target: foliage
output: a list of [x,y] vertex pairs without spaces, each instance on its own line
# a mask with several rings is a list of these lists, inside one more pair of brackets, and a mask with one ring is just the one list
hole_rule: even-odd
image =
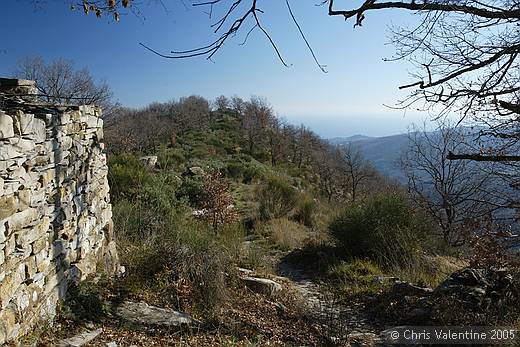
[[383,272],[376,264],[369,260],[356,259],[348,263],[342,263],[334,266],[329,270],[328,275],[332,281],[337,283],[337,288],[345,294],[349,295],[368,294],[375,294],[380,290],[380,286],[376,280],[376,276],[380,276]]
[[225,300],[227,292],[223,274],[230,271],[232,259],[204,227],[191,223],[182,223],[178,222],[175,228],[164,226],[160,229],[156,229],[154,235],[150,235],[143,241],[139,243],[123,243],[122,260],[128,269],[127,286],[134,291],[140,291],[150,289],[157,295],[162,295],[169,299],[171,304],[176,304],[178,309],[183,310],[194,304],[201,310],[211,310],[218,304]]
[[87,321],[100,322],[110,311],[110,306],[108,302],[104,297],[106,286],[110,286],[110,283],[107,283],[106,279],[102,279],[100,283],[96,284],[88,282],[74,283],[69,283],[65,299],[61,308],[61,315],[76,321],[86,320]]
[[309,236],[309,233],[307,229],[301,225],[286,218],[280,218],[278,219],[274,219],[267,222],[262,227],[261,233],[269,238],[275,245],[283,250],[291,250],[296,248],[300,248],[304,245],[306,240]]
[[177,191],[176,195],[178,199],[187,199],[192,206],[200,206],[205,197],[204,184],[204,177],[201,175],[195,175],[193,176],[184,178],[181,185]]
[[312,227],[316,224],[315,216],[317,208],[317,204],[313,199],[309,198],[305,198],[299,203],[296,211],[294,217],[297,222],[302,224],[308,227]]
[[127,196],[127,197],[135,195],[140,186],[141,186],[150,179],[150,175],[142,163],[140,163],[136,156],[129,154],[122,154],[124,155],[113,156],[109,157],[108,166],[109,164],[109,173],[108,177],[112,198],[117,199],[121,197]]
[[268,178],[264,185],[261,186],[258,192],[258,199],[260,202],[259,210],[260,218],[265,220],[275,218],[280,218],[288,215],[296,206],[298,198],[298,192],[284,179],[277,176],[273,176]]
[[355,258],[362,258],[367,257],[383,267],[401,267],[416,260],[420,245],[419,241],[421,237],[430,233],[432,228],[424,217],[412,210],[407,201],[401,196],[397,194],[380,194],[361,203],[348,206],[346,210],[331,223],[329,227],[330,232],[340,243],[343,250],[346,254]]
[[163,169],[176,168],[180,164],[184,163],[186,160],[183,151],[178,148],[162,148],[157,152],[158,160],[158,165]]
[[509,227],[496,224],[488,221],[472,227],[478,231],[469,237],[469,243],[470,257],[469,255],[470,266],[477,268],[505,268],[519,265],[518,257],[507,247],[512,237],[512,233]]
[[204,197],[200,204],[202,215],[199,217],[210,223],[216,234],[222,225],[229,224],[237,220],[238,216],[235,210],[234,200],[230,193],[228,183],[223,180],[219,172],[213,172],[215,173],[205,175],[205,179],[203,187]]

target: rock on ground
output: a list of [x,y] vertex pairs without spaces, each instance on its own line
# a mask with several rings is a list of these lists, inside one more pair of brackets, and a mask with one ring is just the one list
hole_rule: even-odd
[[80,334],[70,338],[63,340],[58,343],[58,347],[79,347],[84,345],[90,342],[100,335],[103,331],[101,327],[98,329],[92,331],[88,330]]
[[243,277],[242,280],[248,288],[257,293],[269,295],[274,295],[282,290],[282,286],[278,283],[268,279],[263,278],[251,277]]
[[199,322],[191,317],[189,314],[167,309],[157,307],[149,305],[144,302],[133,302],[127,301],[120,305],[116,310],[116,315],[121,318],[130,323],[140,325],[153,325],[169,327],[179,327],[183,325],[189,325],[198,324]]

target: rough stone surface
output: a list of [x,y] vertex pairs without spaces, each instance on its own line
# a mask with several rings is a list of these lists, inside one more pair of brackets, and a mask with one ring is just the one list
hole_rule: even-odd
[[0,139],[5,139],[10,138],[14,136],[13,119],[9,116],[4,113],[0,113]]
[[445,295],[449,296],[472,307],[485,310],[491,307],[499,307],[507,303],[507,299],[512,296],[513,288],[513,280],[511,275],[507,269],[481,269],[465,268],[454,273],[437,287],[434,293],[436,296]]
[[273,295],[281,291],[282,287],[280,284],[268,279],[263,278],[251,277],[243,277],[242,280],[246,285],[250,289],[255,292],[268,295]]
[[185,325],[199,324],[199,322],[194,319],[188,314],[172,310],[157,307],[149,305],[144,302],[131,302],[127,301],[120,305],[116,310],[116,315],[129,323],[139,325],[150,325],[170,327],[179,327]]
[[31,81],[0,79],[0,346],[28,332],[41,320],[48,320],[54,317],[58,301],[64,298],[68,282],[81,280],[95,271],[98,264],[103,264],[104,269],[119,269],[111,224],[111,208],[108,189],[107,167],[103,151],[102,126],[99,110],[93,106],[59,106],[44,104],[31,97],[34,85]]
[[58,347],[80,347],[87,344],[93,340],[97,337],[103,332],[102,328],[101,328],[91,331],[87,330],[80,334],[70,338],[63,340],[62,341],[58,343]]

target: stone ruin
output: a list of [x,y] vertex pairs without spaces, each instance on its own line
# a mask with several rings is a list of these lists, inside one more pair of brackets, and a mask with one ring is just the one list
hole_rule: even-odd
[[31,330],[38,322],[52,320],[60,300],[64,299],[68,283],[80,280],[102,268],[111,274],[119,269],[112,227],[106,157],[103,150],[103,122],[100,109],[94,106],[72,106],[52,105],[38,100],[34,82],[14,79],[0,79],[0,345],[18,338]]

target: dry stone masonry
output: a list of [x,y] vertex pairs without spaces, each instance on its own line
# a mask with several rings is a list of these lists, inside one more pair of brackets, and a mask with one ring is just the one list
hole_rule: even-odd
[[69,281],[78,281],[95,272],[101,264],[109,272],[117,270],[117,255],[113,238],[106,159],[103,150],[103,124],[99,109],[93,106],[63,106],[51,105],[38,101],[35,95],[34,81],[0,79],[0,345],[29,332],[36,323],[54,318],[59,299],[63,300]]

